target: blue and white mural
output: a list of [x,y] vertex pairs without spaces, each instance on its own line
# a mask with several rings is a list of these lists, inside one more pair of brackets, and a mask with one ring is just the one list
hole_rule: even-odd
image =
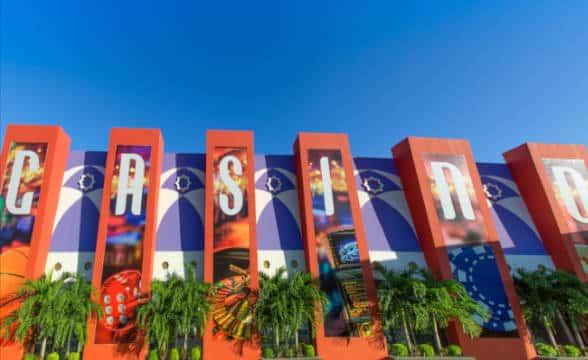
[[387,159],[377,158],[355,158],[354,160],[359,202],[361,209],[371,261],[380,261],[383,265],[396,269],[405,269],[410,262],[420,266],[425,266],[425,262],[417,237],[403,189],[401,181],[392,158]]
[[104,180],[104,169],[106,158],[106,152],[94,152],[72,151],[69,155],[64,174],[60,194],[46,266],[46,271],[52,270],[56,276],[65,271],[83,273],[89,278],[92,272],[98,225]]
[[259,270],[272,274],[278,267],[283,266],[290,270],[305,270],[305,263],[303,243],[301,233],[300,216],[294,158],[290,156],[270,155],[269,156],[255,156],[255,187],[258,251],[258,264]]
[[[163,158],[157,221],[157,235],[153,274],[157,278],[163,278],[173,271],[182,275],[185,263],[194,264],[200,277],[203,269],[205,155],[166,153]],[[394,161],[390,158],[354,158],[355,178],[371,260],[380,262],[395,269],[403,269],[413,263],[419,266],[426,266]],[[46,269],[55,271],[78,271],[91,277],[104,178],[105,152],[71,151],[64,176]],[[299,204],[294,156],[286,155],[255,155],[256,216],[258,225],[258,266],[260,271],[271,273],[280,266],[293,270],[305,270],[304,250],[301,232]],[[553,264],[545,249],[507,166],[499,163],[477,163],[492,216],[507,260],[512,270],[521,267],[532,269],[542,266],[553,268]]]
[[157,234],[156,249],[154,260],[153,277],[161,279],[174,272],[180,275],[184,275],[184,264],[190,264],[196,267],[198,276],[202,276],[203,267],[204,219],[205,154],[184,154],[166,153],[163,158],[157,220]]
[[483,185],[488,204],[490,208],[495,226],[507,261],[513,271],[521,267],[533,270],[540,265],[553,269],[553,264],[543,245],[540,237],[517,187],[506,164],[490,163],[478,163],[477,165]]

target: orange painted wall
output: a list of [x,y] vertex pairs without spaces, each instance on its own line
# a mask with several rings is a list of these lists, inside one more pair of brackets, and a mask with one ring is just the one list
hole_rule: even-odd
[[512,359],[534,359],[536,355],[523,317],[518,299],[492,219],[490,212],[487,206],[480,177],[468,142],[464,140],[421,138],[409,137],[398,144],[392,149],[398,170],[400,174],[416,231],[428,265],[432,272],[440,279],[449,279],[453,278],[439,220],[431,192],[423,158],[423,154],[444,154],[461,155],[465,157],[468,170],[471,176],[475,192],[481,207],[482,214],[488,234],[488,244],[493,248],[500,273],[517,325],[519,338],[484,338],[470,339],[461,332],[455,323],[449,329],[448,334],[451,341],[460,345],[464,349],[464,354],[474,356],[479,360]]
[[[105,252],[108,220],[110,213],[110,197],[115,160],[116,149],[118,145],[151,146],[151,152],[145,226],[144,230],[141,278],[142,278],[140,292],[145,295],[149,292],[152,275],[153,256],[155,248],[157,211],[159,188],[163,150],[163,140],[159,129],[138,129],[117,128],[111,129],[105,173],[105,177],[98,230],[92,284],[98,290],[101,286]],[[143,359],[147,351],[147,347],[140,338],[137,343],[125,344],[95,344],[96,326],[96,318],[91,318],[88,325],[88,337],[84,352],[84,358],[93,359]]]
[[[302,234],[308,271],[315,276],[319,275],[315,238],[314,222],[312,212],[312,205],[309,174],[308,176],[308,149],[340,150],[348,187],[351,210],[360,257],[361,265],[364,276],[366,289],[372,315],[374,335],[370,338],[350,337],[352,338],[325,337],[323,324],[317,324],[315,340],[318,356],[325,360],[354,359],[384,359],[387,355],[386,344],[381,327],[375,286],[371,269],[367,244],[354,176],[354,170],[347,136],[343,134],[300,133],[294,145],[294,151],[296,160],[300,208],[301,214]],[[317,317],[322,317],[319,306]]]
[[[69,151],[70,139],[60,126],[33,126],[9,125],[6,130],[0,161],[0,185],[4,182],[8,154],[11,142],[24,143],[48,143],[44,167],[44,172],[34,226],[32,233],[26,278],[39,278],[44,272],[57,206],[64,171]],[[6,346],[0,346],[0,359],[16,359],[22,356],[23,348],[18,344]]]
[[[216,147],[246,148],[247,156],[247,183],[249,227],[249,237],[250,245],[249,252],[250,286],[253,290],[258,289],[257,240],[256,224],[254,162],[254,153],[253,132],[247,131],[234,131],[208,130],[206,136],[206,173],[205,196],[205,232],[204,255],[204,281],[212,283],[214,266],[213,260],[214,238],[214,223],[213,219],[214,203],[213,179],[214,159],[213,155]],[[203,358],[207,360],[214,359],[228,360],[233,359],[259,359],[260,353],[258,339],[254,337],[251,341],[245,342],[233,341],[229,342],[224,339],[216,339],[213,335],[213,327],[212,320],[210,320],[203,341]]]
[[588,151],[584,145],[526,143],[504,153],[504,157],[519,188],[522,196],[546,248],[551,256],[556,267],[574,273],[584,281],[588,280],[586,273],[584,272],[577,253],[571,241],[564,235],[571,231],[566,222],[557,201],[556,196],[546,170],[541,159],[547,158],[566,159],[582,159],[588,168]]

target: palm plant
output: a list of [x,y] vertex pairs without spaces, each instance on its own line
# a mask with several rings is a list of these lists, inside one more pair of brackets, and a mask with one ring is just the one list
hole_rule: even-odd
[[14,301],[22,301],[19,307],[7,316],[2,322],[5,337],[10,337],[12,328],[14,331],[14,339],[22,343],[30,345],[33,349],[40,339],[41,342],[40,359],[44,359],[48,340],[54,336],[59,320],[59,309],[63,300],[60,294],[64,279],[53,281],[51,272],[42,276],[38,279],[27,279],[19,289],[14,297]]
[[387,268],[375,261],[373,267],[377,276],[376,284],[383,328],[387,330],[400,328],[406,341],[409,352],[414,353],[415,349],[411,334],[413,332],[422,332],[432,328],[436,348],[439,353],[442,347],[440,335],[440,329],[448,326],[451,321],[459,321],[463,332],[470,337],[479,336],[483,328],[473,319],[477,316],[486,321],[490,316],[489,312],[469,296],[465,287],[455,280],[437,280],[428,269],[411,269],[398,272]]
[[557,315],[558,303],[552,281],[552,279],[547,272],[536,271],[532,272],[522,269],[517,270],[516,274],[513,278],[520,301],[525,319],[530,323],[534,323],[541,324],[545,329],[552,346],[557,347],[557,343],[553,329],[553,325]]
[[399,272],[387,268],[378,262],[374,262],[373,267],[377,277],[376,283],[380,312],[382,320],[382,327],[387,330],[399,328],[401,329],[410,353],[413,353],[415,348],[410,334],[411,328],[421,329],[427,327],[428,319],[425,303],[426,297],[426,289],[423,283],[415,279],[416,270],[407,270]]
[[576,341],[578,347],[583,349],[585,346],[580,332],[584,330],[586,325],[585,320],[588,313],[588,283],[583,283],[573,274],[563,271],[552,272],[554,279],[554,287],[557,291],[556,295],[559,305],[556,315],[566,330],[567,326],[565,319],[567,319],[572,329],[573,335]]
[[316,329],[315,321],[316,305],[326,306],[328,301],[325,293],[321,291],[318,280],[307,272],[296,271],[289,276],[288,289],[288,294],[287,298],[289,303],[289,308],[291,313],[288,328],[290,335],[294,334],[295,349],[299,350],[299,337],[298,330],[306,324],[310,324],[311,335],[314,337]]
[[437,352],[441,351],[442,346],[439,332],[439,328],[447,328],[451,320],[457,320],[461,325],[462,331],[467,335],[471,337],[476,337],[480,335],[482,328],[474,319],[477,314],[483,321],[487,321],[490,317],[490,313],[482,306],[470,297],[465,287],[460,283],[452,279],[448,280],[437,280],[429,270],[425,269],[421,269],[417,272],[422,276],[426,289],[426,309],[433,329],[435,344]]
[[73,274],[65,273],[62,275],[63,285],[61,291],[59,313],[59,317],[55,334],[55,345],[59,348],[66,347],[66,357],[70,352],[70,346],[73,338],[75,338],[77,343],[77,348],[76,352],[80,352],[87,338],[87,321],[89,317],[94,316],[101,318],[103,314],[100,304],[93,300],[97,292],[90,282],[84,277],[78,274]]
[[279,267],[272,276],[260,272],[260,285],[259,294],[254,311],[255,322],[259,332],[272,328],[274,347],[279,351],[281,339],[294,338],[295,348],[299,350],[299,340],[298,331],[306,324],[310,324],[311,335],[315,334],[315,321],[316,305],[326,305],[327,297],[320,289],[317,279],[307,272],[294,272],[287,277],[285,267]]
[[273,331],[274,348],[279,349],[280,345],[280,339],[286,332],[286,325],[289,319],[288,298],[288,280],[285,275],[287,270],[281,266],[275,271],[274,275],[270,276],[264,273],[260,272],[259,277],[260,288],[259,289],[259,295],[254,307],[254,316],[257,329],[262,332],[270,327]]
[[553,328],[555,321],[558,321],[570,342],[574,342],[583,349],[584,343],[581,334],[585,327],[585,318],[588,314],[588,284],[582,282],[573,274],[563,271],[544,270],[540,271],[529,271],[519,268],[514,278],[515,285],[520,298],[524,316],[528,322],[542,325],[545,329],[551,344],[556,348],[557,342]]
[[169,346],[176,338],[178,334],[178,325],[181,320],[177,308],[177,304],[182,302],[182,279],[174,274],[164,281],[157,280],[152,282],[149,300],[139,305],[137,312],[137,321],[139,328],[146,331],[147,338],[157,346],[157,350],[161,358],[165,359],[169,350]]
[[214,295],[214,288],[210,285],[198,280],[193,267],[189,265],[185,265],[185,275],[183,280],[179,285],[177,289],[181,294],[181,296],[173,296],[172,310],[178,314],[179,322],[177,325],[178,335],[183,338],[182,354],[182,358],[186,359],[188,355],[188,348],[190,333],[197,337],[201,337],[204,333],[206,325],[209,315],[213,308],[212,299]]

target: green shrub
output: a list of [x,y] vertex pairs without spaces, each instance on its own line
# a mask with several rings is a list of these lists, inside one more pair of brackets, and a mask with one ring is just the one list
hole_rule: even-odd
[[303,347],[303,353],[305,357],[314,357],[315,355],[315,349],[313,345],[309,344],[304,344]]
[[539,356],[558,356],[558,353],[554,347],[550,345],[543,343],[538,343],[534,345]]
[[67,360],[80,360],[81,357],[80,354],[81,353],[73,352],[68,355]]
[[154,349],[150,351],[149,350],[148,359],[149,360],[159,360],[159,356],[157,351],[158,350]]
[[423,356],[433,356],[435,355],[435,351],[432,345],[428,344],[422,344],[417,347]]
[[564,345],[562,346],[564,353],[565,351],[565,355],[571,357],[577,357],[581,355],[581,353],[580,349],[575,346],[571,345]]
[[178,348],[173,348],[170,352],[169,356],[169,360],[180,360],[180,354]]
[[447,348],[447,354],[450,356],[461,356],[462,354],[462,350],[460,346],[456,345],[449,345]]
[[408,356],[409,354],[407,346],[401,343],[396,343],[391,345],[391,353],[392,355],[401,356]]
[[201,350],[200,346],[194,346],[191,351],[191,360],[200,360],[201,358]]
[[59,354],[56,352],[51,352],[53,353],[48,354],[46,358],[46,360],[59,360]]
[[266,347],[262,348],[262,357],[270,359],[275,358],[275,353],[273,348],[271,347]]
[[38,360],[38,356],[34,354],[32,354],[28,353],[24,355],[23,360]]
[[285,356],[288,357],[295,357],[295,349],[292,347],[288,347],[285,352]]

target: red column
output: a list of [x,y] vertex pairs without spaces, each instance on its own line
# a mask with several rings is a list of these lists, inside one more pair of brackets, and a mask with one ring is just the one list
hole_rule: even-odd
[[[43,274],[49,247],[61,184],[69,150],[70,139],[60,126],[26,126],[8,125],[0,159],[0,177],[2,204],[2,212],[0,218],[0,283],[0,320],[18,307],[18,304],[4,304],[27,278],[37,278]],[[16,359],[22,357],[22,345],[0,340],[0,359]]]
[[588,260],[588,152],[584,145],[526,143],[503,154],[545,245],[553,260],[556,267],[574,273],[583,281],[587,280]]
[[[309,271],[315,276],[322,275],[321,287],[328,295],[332,306],[326,315],[318,308],[318,315],[324,318],[317,326],[316,341],[318,356],[326,360],[346,358],[369,359],[381,359],[387,357],[386,344],[381,328],[376,293],[353,172],[353,166],[347,136],[339,134],[300,133],[294,146],[296,161],[301,215],[306,261]],[[341,306],[334,306],[339,301]]]
[[207,326],[203,347],[204,359],[259,359],[259,347],[253,331],[254,327],[251,317],[243,316],[246,312],[252,313],[258,281],[254,167],[253,133],[248,131],[221,131],[207,130],[206,171],[204,268],[204,281],[221,285],[214,300],[214,306],[211,323]]
[[99,290],[99,301],[104,311],[104,317],[99,321],[91,319],[88,326],[88,339],[84,352],[84,358],[95,359],[144,359],[147,348],[137,330],[135,319],[135,311],[142,294],[148,293],[151,281],[153,256],[155,248],[157,207],[163,148],[163,141],[159,130],[149,129],[126,129],[120,128],[111,130],[105,173],[101,212],[98,230],[94,270],[92,280],[93,286]]
[[493,359],[532,359],[535,354],[514,287],[483,192],[482,186],[469,144],[466,140],[418,138],[410,137],[393,147],[393,152],[402,181],[417,233],[429,267],[439,279],[455,279],[463,283],[476,300],[485,304],[493,310],[493,317],[490,322],[484,323],[482,337],[474,339],[467,338],[454,323],[449,330],[450,339],[462,346],[465,354],[475,356],[478,360]]

